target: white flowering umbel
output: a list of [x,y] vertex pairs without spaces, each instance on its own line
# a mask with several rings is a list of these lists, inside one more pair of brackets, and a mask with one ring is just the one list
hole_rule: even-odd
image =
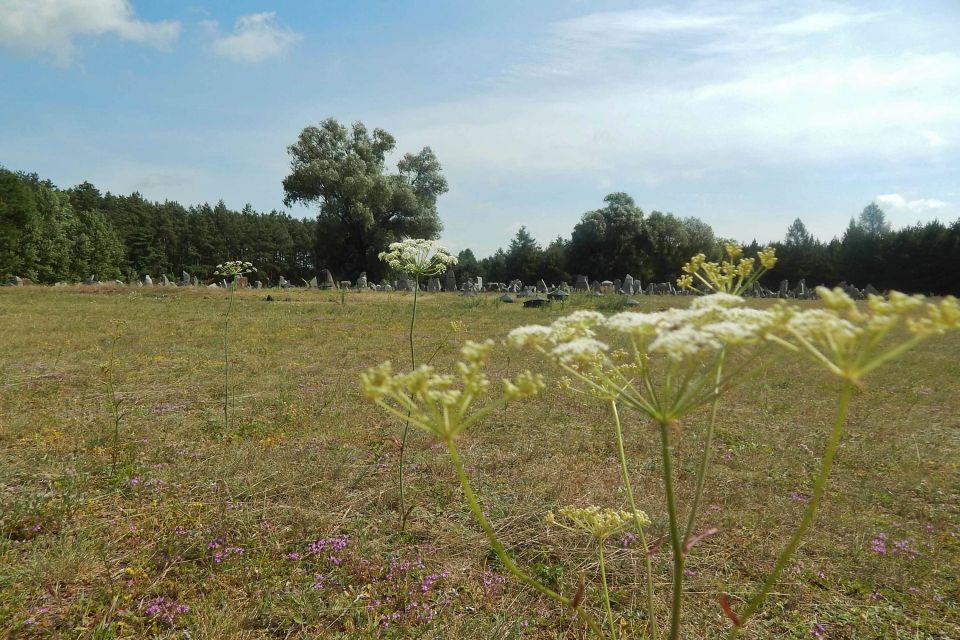
[[546,524],[570,530],[587,533],[597,541],[601,542],[614,535],[636,528],[640,525],[649,525],[650,521],[646,513],[639,511],[632,512],[594,506],[582,507],[567,506],[557,510],[562,519],[558,520],[553,512],[548,512],[545,518]]
[[[554,321],[551,325],[520,327],[509,333],[508,342],[515,347],[533,347],[566,371],[576,387],[609,403],[614,419],[623,481],[632,512],[638,512],[632,492],[617,404],[630,406],[655,421],[659,427],[665,487],[674,560],[674,607],[671,613],[671,637],[677,638],[684,563],[689,541],[695,540],[694,526],[709,465],[718,399],[722,391],[743,380],[744,367],[765,345],[767,335],[777,326],[781,311],[746,308],[743,298],[724,291],[694,299],[689,308],[675,308],[652,313],[624,312],[608,317],[593,311],[579,311]],[[704,438],[704,452],[698,469],[695,495],[691,501],[685,528],[681,528],[673,482],[671,441],[682,418],[711,401],[714,405]],[[647,562],[648,619],[656,636],[651,565]],[[724,360],[731,354],[742,355],[740,369],[730,372],[724,370]],[[635,526],[644,544],[642,529],[638,521]]]
[[611,605],[608,584],[604,548],[604,543],[609,537],[633,529],[642,536],[642,527],[651,522],[645,513],[635,509],[631,512],[593,506],[583,507],[567,506],[559,509],[560,521],[552,512],[548,512],[545,518],[546,524],[572,531],[586,533],[592,537],[596,543],[600,577],[602,602],[606,616],[611,638],[617,638],[617,627]]
[[768,247],[758,252],[756,258],[747,258],[743,256],[742,246],[732,243],[725,243],[724,247],[725,259],[719,263],[707,261],[704,254],[698,254],[690,259],[682,268],[685,274],[676,280],[679,288],[714,293],[744,294],[767,271],[773,268],[777,261],[774,248]]
[[[517,347],[533,347],[557,363],[596,396],[616,399],[639,410],[659,422],[672,422],[715,397],[716,374],[722,354],[734,350],[755,351],[778,321],[781,312],[744,308],[742,297],[721,293],[695,299],[688,309],[675,308],[652,313],[624,312],[608,317],[593,311],[577,311],[546,326],[519,327],[510,332],[507,342]],[[613,351],[609,344],[613,342],[628,344],[630,349]],[[735,381],[729,377],[722,380],[724,387]]]
[[949,296],[935,304],[918,295],[908,295],[893,291],[886,297],[870,295],[865,303],[858,304],[842,290],[819,287],[817,293],[823,304],[823,308],[801,309],[791,306],[781,306],[781,330],[769,336],[771,340],[791,351],[801,353],[836,376],[841,381],[836,418],[827,440],[813,488],[800,523],[776,561],[773,570],[740,614],[730,616],[734,624],[729,637],[735,638],[749,618],[755,614],[791,559],[813,519],[825,491],[834,458],[842,439],[847,411],[855,388],[861,385],[864,376],[883,364],[891,361],[922,341],[950,330],[960,329],[960,306],[956,298]]
[[217,266],[214,273],[216,275],[232,278],[250,273],[254,273],[258,272],[251,262],[239,261],[229,261],[218,265]]
[[361,374],[361,385],[364,394],[393,415],[405,419],[408,411],[411,423],[444,442],[450,442],[464,430],[508,401],[534,395],[544,387],[542,375],[523,372],[511,380],[504,380],[500,398],[474,410],[474,403],[486,396],[490,383],[484,369],[493,342],[488,340],[482,343],[467,342],[461,350],[463,360],[457,363],[458,376],[437,373],[432,366],[423,365],[409,373],[394,374],[388,361]]
[[[610,404],[616,428],[624,485],[634,511],[617,404],[631,406],[659,424],[663,474],[674,560],[670,639],[678,638],[685,553],[706,534],[695,535],[693,528],[709,466],[713,429],[719,395],[743,379],[742,371],[725,372],[723,359],[737,355],[749,362],[767,344],[803,355],[841,380],[836,419],[827,437],[819,469],[803,517],[763,585],[739,615],[729,613],[734,625],[730,636],[736,636],[750,617],[754,615],[794,554],[823,496],[835,453],[839,447],[850,399],[867,374],[924,340],[960,327],[960,303],[950,296],[934,304],[921,296],[891,292],[888,297],[872,296],[858,304],[840,289],[817,289],[823,306],[814,308],[783,304],[767,309],[748,308],[736,293],[753,281],[758,272],[753,261],[741,259],[736,247],[727,247],[730,260],[720,265],[706,263],[701,256],[693,258],[684,270],[718,293],[694,299],[688,308],[649,313],[623,312],[607,318],[594,312],[578,312],[546,326],[521,327],[508,334],[512,346],[535,348],[566,371],[570,379]],[[679,420],[704,404],[712,402],[713,408],[704,439],[704,452],[697,472],[696,487],[684,529],[680,527],[672,466],[672,441],[679,433]],[[775,255],[764,250],[758,257],[763,269],[773,266]],[[627,349],[613,348],[627,341]]]
[[[502,382],[502,393],[494,400],[475,408],[489,390],[490,382],[484,370],[493,342],[488,340],[481,343],[467,342],[461,350],[463,360],[456,365],[457,375],[437,373],[433,367],[424,365],[407,374],[395,374],[388,361],[361,374],[361,385],[364,395],[391,414],[402,419],[409,417],[409,423],[432,435],[446,446],[470,510],[506,569],[524,583],[550,598],[568,607],[579,606],[570,598],[558,593],[521,569],[499,540],[498,536],[484,514],[464,468],[456,442],[462,432],[509,401],[533,396],[544,387],[542,375],[525,372]],[[581,618],[598,637],[602,637],[598,622],[589,612],[581,611]]]
[[856,384],[869,372],[929,337],[960,328],[960,306],[955,298],[948,296],[936,304],[929,302],[921,295],[907,295],[893,290],[887,298],[869,294],[865,305],[856,303],[841,288],[829,289],[819,286],[816,290],[825,308],[810,309],[784,308],[782,337],[775,338],[782,346],[805,354],[832,373]]
[[378,257],[396,271],[409,274],[416,279],[423,277],[435,276],[445,272],[448,268],[457,264],[457,258],[451,255],[447,249],[427,239],[408,239],[401,242],[396,242],[389,245],[388,251],[380,253]]
[[[421,278],[435,276],[445,272],[448,268],[457,264],[457,258],[451,255],[447,249],[427,239],[409,239],[390,244],[388,251],[379,254],[379,259],[387,263],[393,270],[410,275],[414,280],[412,309],[408,335],[411,371],[417,368],[414,336],[420,283]],[[410,422],[405,420],[402,434],[398,466],[398,483],[400,499],[400,529],[405,527],[407,512],[405,503],[404,480],[404,457]]]

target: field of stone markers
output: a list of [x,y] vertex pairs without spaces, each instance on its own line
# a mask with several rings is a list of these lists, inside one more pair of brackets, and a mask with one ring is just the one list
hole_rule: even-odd
[[[506,342],[514,327],[550,323],[577,310],[621,312],[624,297],[578,294],[538,309],[497,302],[500,293],[419,295],[415,335],[416,360],[456,376],[464,342],[494,340],[485,358],[491,401],[500,397],[500,380],[529,371],[543,375],[543,387],[534,396],[519,392],[456,436],[456,450],[492,531],[523,573],[565,602],[521,582],[495,552],[469,505],[446,443],[414,425],[405,446],[404,508],[399,507],[398,468],[404,421],[376,405],[361,389],[361,373],[390,359],[396,372],[408,372],[412,293],[302,290],[237,290],[230,311],[226,417],[224,409],[224,321],[232,296],[228,289],[79,286],[0,288],[0,638],[586,638],[594,623],[608,638],[669,637],[674,569],[658,426],[629,405],[618,408],[636,507],[646,513],[644,545],[629,521],[585,537],[563,507],[628,509],[610,403],[597,393],[571,393],[570,374],[535,351]],[[960,331],[932,337],[867,374],[854,390],[834,466],[815,519],[755,616],[732,635],[760,639],[960,638]],[[719,401],[695,538],[684,548],[681,638],[727,638],[804,515],[836,413],[839,383],[827,370],[783,349],[768,357],[732,362],[744,378]],[[683,511],[694,493],[711,407],[705,404],[671,424],[673,490]],[[688,297],[639,295],[636,312],[690,306]],[[748,300],[750,308],[773,309],[778,300]],[[795,300],[797,308],[820,308],[818,300]]]

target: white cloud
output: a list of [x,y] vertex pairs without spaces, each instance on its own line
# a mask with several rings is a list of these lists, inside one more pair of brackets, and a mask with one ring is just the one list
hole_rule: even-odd
[[918,214],[925,214],[949,208],[950,203],[937,199],[929,198],[924,198],[909,200],[900,194],[896,193],[890,194],[882,194],[877,196],[874,201],[886,212],[892,212],[899,213],[906,212]]
[[788,35],[804,35],[824,33],[838,29],[859,21],[863,21],[864,17],[858,17],[845,12],[817,12],[805,15],[795,19],[775,25],[769,29],[770,32]]
[[667,9],[642,9],[638,10],[600,12],[558,22],[554,26],[555,32],[566,41],[588,42],[593,45],[610,46],[625,46],[649,36],[687,31],[699,31],[716,29],[729,24],[732,18],[728,16],[678,12]]
[[263,12],[244,15],[237,18],[232,33],[215,39],[213,49],[219,55],[238,62],[256,62],[282,54],[286,49],[302,39],[302,35],[289,28],[276,24],[276,12]]
[[934,198],[921,198],[909,199],[900,193],[890,193],[876,196],[874,201],[884,212],[894,228],[900,228],[917,224],[923,224],[934,220],[947,221],[954,219],[960,211],[957,207],[948,202]]
[[170,46],[178,37],[181,25],[175,21],[148,22],[135,19],[135,13],[128,0],[0,0],[0,45],[25,54],[48,57],[58,64],[64,65],[70,62],[77,49],[75,40],[80,37],[93,37],[109,34],[131,41],[163,49]]
[[[720,170],[757,171],[764,167],[865,161],[898,163],[934,159],[955,150],[960,129],[960,50],[949,43],[923,50],[887,37],[907,20],[877,20],[875,14],[846,11],[779,14],[729,8],[714,14],[660,10],[596,13],[555,24],[551,40],[536,46],[527,65],[512,68],[485,96],[389,115],[394,131],[417,144],[431,144],[450,172],[510,175],[578,175],[582,180],[654,185]],[[721,51],[721,44],[737,39],[752,48]],[[864,36],[861,22],[872,19],[870,36]],[[750,34],[766,34],[751,42]]]

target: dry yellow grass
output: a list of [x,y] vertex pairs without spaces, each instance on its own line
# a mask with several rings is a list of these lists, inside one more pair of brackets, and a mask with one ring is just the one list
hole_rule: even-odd
[[[405,364],[411,296],[399,294],[335,294],[312,291],[240,293],[233,313],[231,351],[234,410],[229,431],[222,425],[222,322],[227,302],[224,290],[77,288],[0,289],[0,631],[12,637],[313,638],[317,637],[562,638],[582,635],[568,616],[508,579],[500,584],[498,567],[465,508],[445,454],[419,433],[412,434],[408,487],[414,508],[408,533],[397,533],[396,462],[400,426],[359,397],[358,373],[386,359]],[[815,622],[824,625],[826,638],[960,638],[960,507],[960,335],[928,342],[870,378],[856,398],[825,505],[792,567],[746,637],[809,638]],[[726,400],[703,521],[721,529],[691,554],[685,638],[717,637],[726,626],[716,599],[721,589],[741,598],[753,589],[798,519],[835,401],[834,382],[798,361],[783,360]],[[594,573],[593,554],[584,542],[543,528],[542,514],[563,504],[623,505],[609,419],[602,404],[551,391],[498,413],[465,436],[462,450],[486,511],[525,566],[564,591],[574,589],[579,572]],[[494,303],[495,297],[422,296],[416,333],[419,357],[447,367],[464,339],[501,338],[513,327],[560,316],[560,307],[542,311]],[[639,500],[654,520],[652,535],[666,531],[655,433],[634,414],[624,420]],[[625,548],[613,551],[614,596],[628,628],[640,626],[644,615],[637,550]],[[106,378],[115,319],[127,322],[116,345],[114,373],[122,411],[120,469],[110,477],[113,421]],[[689,495],[700,442],[698,420],[685,424],[678,455],[681,495]],[[490,375],[509,375],[541,363],[498,345]],[[665,613],[670,578],[668,552],[654,556],[659,603]],[[641,310],[686,303],[683,299],[643,297]],[[566,304],[566,310],[599,304],[586,296]],[[886,554],[870,549],[879,534],[886,535]],[[349,536],[343,551],[329,552],[338,536]],[[405,609],[412,600],[425,612],[420,618]],[[307,545],[320,539],[324,554],[312,554]]]

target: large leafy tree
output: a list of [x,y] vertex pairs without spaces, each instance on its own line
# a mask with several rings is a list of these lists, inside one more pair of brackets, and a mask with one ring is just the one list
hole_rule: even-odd
[[694,217],[681,218],[671,213],[665,213],[654,210],[647,217],[644,225],[643,244],[645,256],[644,268],[641,272],[645,279],[659,282],[675,280],[680,273],[681,267],[690,257],[699,253],[710,255],[714,250],[716,242],[712,229],[705,223]]
[[371,133],[363,123],[357,121],[348,129],[332,117],[315,126],[306,127],[288,150],[291,160],[291,172],[283,181],[286,203],[319,203],[316,251],[318,266],[326,267],[338,275],[353,277],[365,270],[369,278],[378,279],[386,274],[386,266],[376,257],[389,243],[406,237],[437,238],[442,227],[436,208],[437,197],[448,190],[439,162],[429,146],[414,154],[408,153],[399,160],[396,173],[387,172],[385,158],[395,147],[395,139],[387,132],[378,128]]
[[467,248],[459,252],[457,256],[457,264],[455,268],[456,277],[458,282],[466,281],[467,278],[472,277],[482,276],[482,270],[479,262],[471,249]]
[[604,199],[606,207],[585,213],[573,230],[571,240],[567,248],[567,269],[571,275],[582,274],[598,279],[621,277],[628,273],[639,276],[643,267],[643,249],[644,213],[627,193],[618,192],[607,195]]

